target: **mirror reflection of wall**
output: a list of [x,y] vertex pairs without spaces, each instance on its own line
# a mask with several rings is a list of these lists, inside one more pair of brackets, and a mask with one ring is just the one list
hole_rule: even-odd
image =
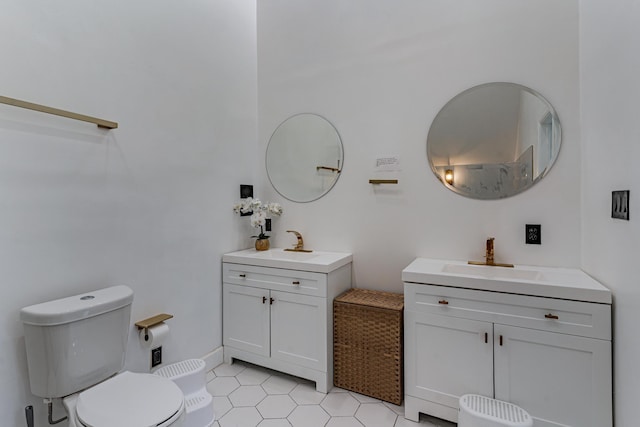
[[292,116],[279,125],[271,137],[267,148],[266,159],[266,168],[269,179],[275,190],[284,197],[294,202],[308,202],[318,199],[331,190],[337,181],[343,166],[343,147],[339,134],[333,125],[321,116],[314,114],[305,113]]
[[443,107],[432,123],[427,140],[428,158],[433,171],[446,187],[467,197],[482,199],[497,199],[512,196],[532,186],[546,174],[558,155],[561,137],[560,122],[552,106],[540,95],[526,87],[511,83],[490,83],[474,87],[456,96]]

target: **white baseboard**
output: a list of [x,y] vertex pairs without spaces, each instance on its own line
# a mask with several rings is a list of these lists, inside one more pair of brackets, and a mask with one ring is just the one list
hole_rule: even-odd
[[206,367],[205,371],[207,372],[218,366],[223,363],[223,347],[221,346],[200,358],[205,361]]

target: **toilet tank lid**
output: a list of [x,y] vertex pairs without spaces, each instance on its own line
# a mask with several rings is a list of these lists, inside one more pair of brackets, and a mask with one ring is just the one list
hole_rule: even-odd
[[60,299],[37,304],[23,308],[20,313],[21,320],[24,324],[44,326],[52,326],[59,325],[95,316],[121,308],[131,304],[133,300],[133,291],[128,287],[123,285],[119,285]]

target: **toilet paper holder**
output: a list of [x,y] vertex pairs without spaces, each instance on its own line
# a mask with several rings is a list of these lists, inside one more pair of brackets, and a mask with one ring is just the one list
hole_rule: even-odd
[[152,327],[160,324],[167,320],[168,320],[174,317],[173,315],[164,313],[159,314],[146,319],[141,320],[135,323],[135,326],[140,330],[145,330],[145,341],[148,341],[149,337],[148,333],[148,329]]

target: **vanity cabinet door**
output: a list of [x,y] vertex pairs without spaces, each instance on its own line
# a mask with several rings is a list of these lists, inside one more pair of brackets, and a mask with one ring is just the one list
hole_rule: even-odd
[[[470,393],[493,397],[493,324],[488,322],[457,318],[422,312],[405,311],[405,391],[408,395],[452,408],[457,411],[460,396]],[[439,417],[452,418],[444,413]]]
[[223,304],[224,308],[223,315],[223,345],[268,357],[270,353],[270,319],[269,290],[224,283],[223,288]]
[[271,291],[271,297],[273,301],[271,307],[271,358],[318,370],[325,370],[327,361],[327,320],[326,299],[317,297],[277,291]]
[[522,406],[535,420],[535,427],[612,427],[611,352],[610,341],[581,337],[496,324],[494,328],[495,338],[495,398]]

